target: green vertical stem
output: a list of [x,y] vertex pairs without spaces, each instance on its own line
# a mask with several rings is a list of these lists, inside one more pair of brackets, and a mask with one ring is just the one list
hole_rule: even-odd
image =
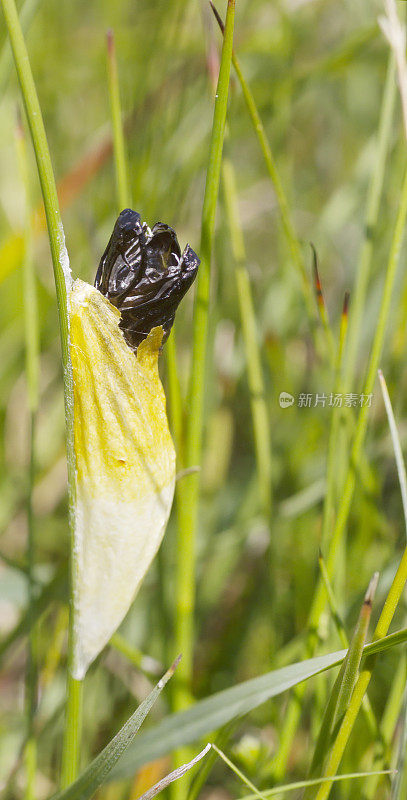
[[[68,660],[71,666],[73,654],[73,641],[75,633],[73,596],[76,583],[76,565],[74,547],[75,458],[74,445],[74,415],[72,369],[69,348],[69,322],[67,302],[67,292],[71,285],[72,281],[51,160],[39,102],[30,65],[27,51],[14,0],[1,0],[32,139],[45,209],[55,280],[61,341],[66,429],[66,442],[68,477],[69,518],[71,549],[71,603],[69,649]],[[72,679],[68,678],[68,696],[63,753],[63,783],[76,776],[80,746],[80,720],[69,711],[77,705],[72,703],[69,694],[73,690],[77,696],[81,693],[81,685],[73,687]]]
[[271,438],[269,418],[265,396],[265,389],[255,314],[250,281],[246,265],[246,252],[239,215],[235,172],[231,161],[225,158],[222,167],[222,177],[226,209],[233,256],[235,264],[235,275],[242,331],[245,350],[255,447],[256,459],[262,511],[270,526],[272,503],[272,483]]
[[[67,693],[66,714],[63,745],[63,753],[60,785],[62,790],[74,782],[79,772],[81,749],[82,715],[83,691],[83,681],[79,681],[73,678],[69,669],[67,683]],[[72,638],[72,632],[70,628],[70,638]]]
[[[184,466],[188,468],[200,465],[202,452],[202,435],[210,286],[210,278],[215,221],[226,120],[233,40],[235,9],[235,0],[228,0],[225,35],[223,42],[215,102],[202,214],[200,251],[201,263],[198,274],[194,311],[192,360],[185,430]],[[199,472],[186,473],[177,486],[177,507],[178,517],[175,628],[175,648],[183,656],[177,674],[173,694],[173,704],[175,711],[184,708],[190,703],[191,682],[193,667],[195,583],[195,549],[199,496]],[[188,786],[185,780],[175,784],[171,795],[178,800],[186,797]],[[180,751],[175,758],[177,764],[186,759]]]
[[[201,263],[198,274],[194,313],[193,344],[192,362],[186,424],[185,463],[186,468],[201,464],[203,409],[207,343],[211,263],[217,201],[219,185],[228,96],[233,38],[235,7],[235,0],[228,0],[225,34],[223,44],[215,104],[202,215],[202,224],[200,249]],[[188,704],[193,658],[193,623],[195,588],[195,545],[199,492],[199,478],[197,472],[185,476],[179,484],[179,517],[177,549],[178,553],[176,589],[176,650],[183,655],[177,675],[177,685],[174,691],[174,705],[177,710]]]
[[37,757],[37,751],[35,729],[35,718],[37,697],[36,631],[33,616],[33,608],[36,597],[36,589],[34,575],[35,551],[35,539],[33,505],[33,495],[35,471],[35,425],[39,396],[39,341],[37,296],[33,257],[32,204],[27,154],[23,127],[20,121],[17,127],[16,136],[17,152],[20,174],[25,196],[25,224],[23,270],[23,295],[25,346],[25,364],[30,425],[28,486],[27,497],[27,526],[28,542],[27,546],[28,588],[28,617],[29,627],[27,661],[26,686],[27,739],[25,749],[26,780],[25,795],[26,800],[34,800]]
[[131,207],[131,196],[128,177],[128,170],[123,129],[119,82],[115,43],[113,30],[109,30],[107,34],[107,65],[109,93],[113,139],[114,153],[118,206],[119,212],[127,207]]

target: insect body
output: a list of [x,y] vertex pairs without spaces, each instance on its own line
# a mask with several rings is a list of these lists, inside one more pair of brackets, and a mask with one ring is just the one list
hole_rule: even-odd
[[167,339],[174,320],[177,307],[184,295],[195,279],[200,262],[195,252],[187,245],[182,254],[175,231],[166,224],[156,223],[151,230],[142,220],[138,213],[130,209],[124,209],[116,221],[113,232],[100,262],[94,285],[121,313],[120,325],[127,343],[135,352],[141,342],[155,326],[161,325],[164,331],[163,344]]

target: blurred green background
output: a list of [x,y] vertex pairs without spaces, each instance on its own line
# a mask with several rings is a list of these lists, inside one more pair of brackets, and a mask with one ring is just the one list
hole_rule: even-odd
[[[211,295],[209,356],[206,380],[204,450],[197,564],[196,654],[193,692],[199,698],[298,658],[315,584],[331,410],[327,408],[279,408],[279,392],[332,392],[333,375],[324,349],[316,353],[298,279],[281,226],[275,198],[238,84],[232,72],[226,151],[236,170],[240,212],[258,326],[272,439],[273,509],[271,521],[263,518],[258,492],[246,367],[231,246],[222,191],[219,199]],[[106,71],[106,30],[115,32],[133,206],[150,225],[159,220],[175,227],[181,244],[199,248],[201,213],[213,104],[208,68],[219,52],[220,35],[206,2],[178,0],[90,0],[86,3],[33,2],[27,41],[60,193],[68,249],[74,274],[91,283],[119,210],[117,206]],[[363,0],[237,0],[235,45],[271,142],[311,276],[311,240],[318,251],[322,284],[336,342],[344,291],[352,288],[362,240],[367,189],[376,165],[375,144],[389,48],[376,22],[382,3]],[[15,73],[7,57],[5,28],[1,19],[0,230],[0,630],[6,638],[24,616],[28,423],[24,368],[21,261],[24,196],[16,160],[15,127],[20,98]],[[34,255],[37,274],[41,346],[41,400],[36,438],[35,532],[38,581],[48,581],[66,567],[68,543],[63,405],[57,315],[48,240],[38,224]],[[357,483],[346,544],[334,586],[349,633],[372,571],[381,570],[380,597],[387,591],[405,536],[397,474],[380,390],[376,384],[366,448],[367,467]],[[38,716],[40,765],[39,798],[52,792],[60,753],[65,675],[66,611],[62,577],[40,620],[38,644],[41,696]],[[147,678],[113,649],[108,647],[87,678],[83,762],[99,750],[146,692]],[[160,552],[120,632],[136,647],[164,665],[172,655],[175,564],[175,513]],[[397,98],[358,354],[356,392],[361,387],[376,321],[386,262],[398,203],[405,149]],[[19,754],[23,739],[24,637],[16,637],[1,662],[0,779],[13,797],[20,797]],[[251,777],[261,782],[277,743],[287,701],[284,695],[238,722],[230,734],[235,758]],[[406,345],[407,283],[403,250],[382,365],[388,384],[403,444],[406,440]],[[289,778],[304,776],[326,684],[309,684],[289,766]],[[191,350],[193,292],[178,310],[176,329],[181,384],[186,388]],[[380,718],[400,655],[397,649],[380,660],[370,698]],[[218,764],[204,791],[213,798],[234,797],[241,788]],[[342,768],[352,771],[369,748],[369,736],[362,718]],[[340,648],[335,630],[327,621],[320,652]],[[105,798],[138,796],[128,784],[103,789]],[[34,160],[29,147],[34,207],[41,203]],[[345,799],[355,790],[344,784],[331,795]],[[160,367],[166,387],[166,353]]]

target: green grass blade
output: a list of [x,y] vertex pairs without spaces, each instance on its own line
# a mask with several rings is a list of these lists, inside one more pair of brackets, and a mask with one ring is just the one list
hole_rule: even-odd
[[107,779],[114,766],[133,740],[144,720],[168,681],[174,674],[178,661],[176,661],[148,696],[140,705],[115,736],[103,750],[91,763],[74,783],[64,790],[53,796],[52,800],[88,800]]
[[[228,0],[226,27],[222,50],[215,104],[202,215],[202,225],[200,251],[201,263],[198,273],[194,314],[192,364],[187,413],[185,455],[185,467],[199,466],[201,460],[204,392],[209,307],[210,274],[216,211],[226,119],[233,40],[235,5],[234,0]],[[183,660],[174,691],[174,704],[177,709],[183,707],[188,701],[188,690],[192,670],[194,598],[195,594],[195,544],[199,490],[199,477],[196,472],[185,476],[179,486],[177,562],[176,633],[175,638],[177,650],[183,653]]]
[[[111,773],[112,780],[128,777],[144,764],[168,754],[179,748],[190,744],[218,729],[232,720],[249,712],[271,698],[279,695],[288,689],[328,669],[341,664],[346,655],[346,650],[333,653],[296,663],[242,683],[197,702],[186,710],[170,715],[137,738]],[[407,641],[407,628],[364,647],[364,657],[381,653]]]

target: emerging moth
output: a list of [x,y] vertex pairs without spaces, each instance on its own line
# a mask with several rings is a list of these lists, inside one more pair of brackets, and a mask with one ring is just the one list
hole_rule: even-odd
[[173,323],[177,306],[195,279],[200,261],[195,252],[187,244],[182,255],[175,231],[168,224],[156,223],[151,230],[141,220],[140,214],[130,209],[124,209],[116,221],[112,235],[100,262],[95,281],[95,287],[121,312],[120,326],[129,345],[134,351],[154,326],[161,325],[163,329],[163,343],[166,341]]
[[74,678],[82,679],[92,661],[97,657],[125,616],[162,540],[172,505],[175,481],[175,453],[168,426],[165,397],[158,373],[158,355],[172,325],[177,306],[196,274],[200,260],[187,245],[182,257],[175,232],[159,222],[151,231],[141,223],[139,214],[128,209],[120,214],[96,275],[96,288],[79,280],[74,281],[69,297],[71,354],[74,390],[74,439],[76,460],[75,505],[75,562],[74,591],[75,649],[72,673]]

